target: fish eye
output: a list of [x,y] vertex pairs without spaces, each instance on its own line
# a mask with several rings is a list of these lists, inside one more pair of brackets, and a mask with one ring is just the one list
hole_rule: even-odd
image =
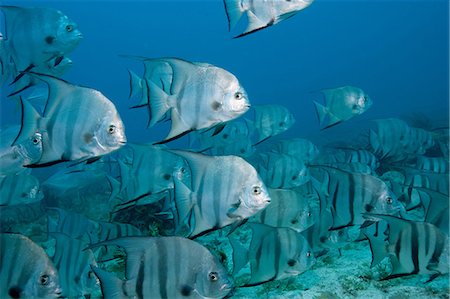
[[392,197],[388,197],[387,196],[386,201],[388,204],[392,204],[393,202],[393,201]]
[[116,129],[117,128],[113,125],[110,125],[108,129],[108,133],[110,134],[114,134]]
[[169,174],[164,174],[163,177],[164,180],[170,180],[171,179],[171,175]]
[[258,186],[254,186],[256,187],[253,187],[252,191],[254,195],[257,195],[261,194],[262,191],[260,187]]
[[289,259],[287,262],[287,264],[291,267],[296,266],[294,265],[298,262],[294,259]]
[[307,257],[310,257],[311,256],[311,252],[309,250],[306,254]]
[[47,285],[49,282],[49,276],[46,274],[42,274],[44,275],[41,275],[39,279],[39,283],[42,285]]
[[293,175],[292,178],[292,180],[296,180],[298,177],[295,175]]
[[241,100],[243,98],[243,94],[240,92],[236,92],[234,96],[235,99],[237,100]]
[[307,214],[307,217],[311,217],[312,215],[311,211],[310,213],[309,211]]
[[285,125],[285,123],[284,122],[280,122],[279,125],[280,127],[284,127]]
[[65,28],[67,32],[72,32],[74,28],[73,25],[67,25]]
[[94,276],[93,270],[92,272],[91,269],[88,273],[88,278],[93,278]]
[[31,141],[32,141],[33,145],[39,145],[37,144],[41,143],[42,138],[40,134],[35,134]]
[[210,281],[217,281],[218,279],[218,273],[216,272],[210,272],[208,276]]

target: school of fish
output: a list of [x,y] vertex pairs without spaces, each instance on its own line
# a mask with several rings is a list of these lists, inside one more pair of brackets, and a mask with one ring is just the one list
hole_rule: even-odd
[[[387,258],[392,269],[383,280],[418,274],[428,275],[430,280],[449,271],[449,128],[420,128],[396,118],[376,119],[353,144],[341,139],[339,143],[317,144],[300,136],[282,139],[278,138],[295,124],[295,112],[279,104],[258,105],[234,74],[221,67],[174,57],[157,58],[129,56],[123,58],[142,62],[144,69],[142,76],[129,69],[130,97],[138,102],[131,108],[146,109],[149,121],[141,127],[156,127],[163,121],[170,121],[170,129],[164,140],[133,143],[127,141],[125,125],[114,102],[97,89],[73,84],[61,78],[73,61],[67,57],[82,41],[82,34],[76,23],[62,12],[51,8],[0,6],[6,22],[6,31],[0,38],[1,85],[12,85],[11,100],[16,100],[21,108],[21,123],[2,127],[0,132],[0,293],[2,298],[71,298],[103,296],[109,298],[230,298],[237,288],[260,285],[271,281],[306,275],[319,259],[351,242],[366,241],[373,257],[371,267]],[[246,24],[244,31],[236,36],[240,38],[279,23],[312,4],[313,0],[280,1],[223,0],[230,30]],[[360,88],[347,85],[322,89],[325,105],[313,100],[322,131],[337,126],[367,111],[373,100]],[[232,247],[232,253],[221,253],[207,237],[212,235]],[[184,140],[189,145],[182,150],[169,147],[173,140]],[[37,168],[50,170],[45,180],[34,175]]]

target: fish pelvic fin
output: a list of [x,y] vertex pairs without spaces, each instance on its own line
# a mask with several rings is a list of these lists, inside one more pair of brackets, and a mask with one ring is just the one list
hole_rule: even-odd
[[97,267],[91,265],[91,268],[100,281],[102,293],[106,298],[117,299],[124,299],[129,298],[123,292],[123,287],[125,282],[120,279],[113,274]]
[[244,10],[240,4],[241,0],[224,0],[225,10],[227,15],[228,21],[228,29],[229,31],[234,28],[241,18],[244,12]]

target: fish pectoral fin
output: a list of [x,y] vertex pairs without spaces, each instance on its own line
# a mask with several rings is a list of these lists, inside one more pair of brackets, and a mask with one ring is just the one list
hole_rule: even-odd
[[234,28],[241,18],[245,10],[243,9],[241,5],[241,1],[237,0],[224,0],[225,9],[227,16],[229,24],[228,29],[229,31]]
[[227,213],[227,216],[231,218],[234,218],[238,216],[233,214],[235,213],[234,212],[238,209],[241,204],[241,202],[239,199],[238,202],[232,204],[230,208]]

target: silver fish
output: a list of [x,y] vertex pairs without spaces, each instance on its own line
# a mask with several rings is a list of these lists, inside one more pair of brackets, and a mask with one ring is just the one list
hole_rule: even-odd
[[118,246],[124,249],[126,254],[126,262],[125,281],[118,278],[113,274],[95,267],[92,268],[100,280],[104,298],[112,298],[117,296],[121,298],[194,298],[224,298],[230,291],[232,286],[225,267],[205,247],[194,241],[180,237],[159,237],[155,238],[143,237],[126,237],[100,243],[93,246]]
[[38,179],[33,175],[21,172],[22,173],[5,176],[0,176],[0,206],[7,205],[28,204],[39,201],[43,198],[43,194],[40,188],[40,184]]
[[296,0],[288,1],[270,0],[266,1],[254,0],[224,0],[225,8],[229,23],[229,31],[237,25],[243,14],[246,14],[248,19],[248,23],[244,32],[235,37],[236,38],[241,37],[254,32],[276,24],[293,16],[299,11],[311,5],[314,0]]
[[[382,279],[387,279],[416,274],[429,274],[435,276],[449,272],[449,242],[448,235],[444,234],[435,226],[429,223],[410,221],[387,215],[373,214],[366,214],[365,218],[369,219],[369,223],[375,222],[372,226],[376,226],[375,230],[369,228],[365,229],[365,234],[369,240],[372,253],[372,266],[378,264],[386,257],[390,257],[392,268],[391,273]],[[380,225],[378,221],[384,222]]]
[[316,145],[310,141],[306,139],[300,138],[292,138],[290,139],[280,140],[273,145],[273,151],[280,153],[289,155],[294,157],[302,161],[306,164],[310,163],[319,155],[319,151]]
[[278,135],[284,132],[290,128],[295,122],[295,118],[291,112],[285,107],[281,105],[255,105],[253,107],[255,111],[254,122],[247,120],[248,125],[251,129],[253,127],[257,131],[258,135],[257,140],[255,144],[258,144],[266,140],[271,137]]
[[208,156],[185,151],[173,150],[172,152],[184,158],[188,163],[191,170],[192,180],[192,190],[179,181],[175,179],[175,197],[172,209],[177,216],[175,222],[177,232],[183,232],[185,236],[194,237],[205,232],[232,224],[236,224],[248,218],[269,204],[270,196],[264,184],[254,168],[242,158],[235,156]]
[[82,240],[87,243],[97,242],[97,236],[98,226],[96,222],[90,219],[83,215],[57,208],[47,208],[48,212],[47,222],[48,226],[48,233],[62,233],[72,238]]
[[319,212],[319,198],[314,198],[303,196],[298,192],[292,190],[276,189],[269,189],[269,194],[272,202],[264,209],[260,211],[255,215],[250,218],[250,221],[262,223],[274,227],[289,227],[299,232],[304,230],[313,225],[318,218]]
[[266,184],[271,188],[282,188],[287,189],[297,187],[307,183],[310,179],[310,174],[307,166],[300,160],[289,155],[271,152],[261,153],[259,155],[262,161],[254,166]]
[[316,185],[321,198],[325,198],[326,207],[331,209],[333,217],[333,224],[331,229],[337,229],[350,226],[363,224],[364,220],[361,214],[366,212],[390,214],[396,214],[404,212],[404,208],[395,195],[387,186],[383,181],[374,176],[360,173],[350,173],[334,168],[323,166],[311,166],[310,170],[313,178],[313,182],[321,182]]
[[251,275],[250,279],[245,284],[245,286],[255,286],[266,282],[299,275],[309,269],[315,262],[315,258],[307,241],[301,234],[294,230],[289,228],[276,228],[258,223],[248,223],[252,231],[251,243],[246,247],[239,241],[230,236],[229,239],[233,249],[233,275],[236,276],[244,266],[250,263]]
[[24,167],[39,161],[42,155],[42,133],[36,132],[29,137],[19,142],[14,143],[15,140],[20,130],[20,126],[11,126],[0,130],[0,174],[5,175],[17,173],[24,170]]
[[[0,6],[0,9],[4,14],[6,22],[6,37],[3,43],[5,48],[10,54],[10,59],[13,61],[14,67],[10,72],[16,81],[21,76],[20,72],[34,70],[35,67],[41,71],[48,71],[47,74],[58,75],[48,67],[48,62],[69,53],[74,50],[82,38],[82,34],[78,29],[76,24],[60,11],[52,8],[34,7]],[[28,82],[21,83],[21,87],[27,86],[35,79],[28,77]]]
[[55,266],[58,270],[62,292],[62,296],[70,298],[75,298],[91,294],[97,286],[98,282],[97,279],[90,266],[97,266],[94,256],[91,249],[86,249],[88,244],[80,240],[71,238],[65,234],[59,233],[50,233],[50,236],[56,240],[54,255],[51,258]]
[[0,233],[0,298],[58,298],[60,294],[59,276],[57,271],[45,252],[42,248],[25,236],[17,234],[10,234]]
[[[359,88],[350,86],[337,87],[339,88],[321,90],[325,97],[326,104],[325,106],[315,101],[314,102],[320,124],[327,124],[321,129],[325,129],[350,119],[367,111],[372,105],[372,101],[366,93]],[[324,120],[328,117],[328,121]]]
[[194,130],[209,128],[238,117],[246,112],[250,106],[246,92],[234,75],[224,69],[205,63],[194,63],[176,58],[167,58],[149,59],[143,60],[148,63],[169,65],[173,73],[169,93],[160,87],[160,81],[146,80],[149,98],[148,104],[150,108],[151,116],[150,126],[161,120],[169,112],[172,120],[171,129],[168,135],[161,143],[170,141]]
[[85,160],[98,157],[120,148],[126,141],[124,126],[120,117],[113,103],[97,90],[73,85],[67,82],[48,75],[28,73],[46,83],[49,89],[47,102],[42,117],[28,101],[22,99],[23,110],[22,127],[16,143],[30,138],[36,131],[42,133],[43,151],[40,160],[29,166],[43,166],[64,161]]

